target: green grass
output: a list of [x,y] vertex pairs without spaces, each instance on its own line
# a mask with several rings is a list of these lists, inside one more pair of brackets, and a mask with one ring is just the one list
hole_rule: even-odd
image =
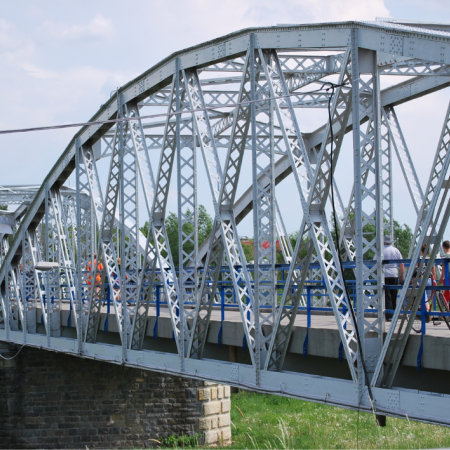
[[450,428],[441,427],[402,419],[387,418],[387,427],[376,427],[374,415],[363,413],[359,413],[359,432],[358,428],[358,413],[340,408],[272,395],[268,395],[246,392],[232,394],[232,409],[231,413],[233,442],[230,448],[248,449],[285,448],[293,449],[310,448],[333,448],[337,449],[356,448],[429,448],[450,447]]
[[181,435],[179,436],[175,435],[171,435],[166,438],[163,438],[154,442],[159,443],[158,448],[165,449],[177,448],[184,449],[197,449],[201,448],[200,443],[202,438],[201,434],[197,434],[191,435]]

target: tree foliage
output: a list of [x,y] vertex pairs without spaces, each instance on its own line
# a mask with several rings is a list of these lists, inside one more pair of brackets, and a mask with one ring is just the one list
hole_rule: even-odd
[[253,240],[252,240],[247,243],[241,241],[242,248],[246,259],[247,263],[249,263],[254,260],[254,245]]
[[[394,234],[394,246],[398,248],[405,260],[408,256],[409,251],[413,238],[413,233],[410,227],[406,224],[401,225],[398,221],[394,220],[393,224]],[[371,224],[366,224],[363,229],[363,235],[366,240],[370,242],[375,238],[376,230],[375,226]],[[333,219],[330,222],[330,230],[335,245],[336,247],[336,236]],[[298,238],[298,232],[289,235],[293,247],[294,249]],[[375,256],[373,251],[370,250],[365,253],[364,258],[366,260],[372,260]],[[352,270],[345,270],[345,277],[350,279],[354,278]],[[384,235],[388,235],[389,231],[387,227],[388,222],[385,217],[384,222],[385,226]],[[305,255],[301,255],[302,259]]]
[[[254,253],[255,248],[254,247],[254,239],[241,239],[241,243],[242,247],[247,263],[254,262],[255,258]],[[285,260],[283,254],[281,250],[281,243],[279,243],[276,247],[276,264],[284,264]]]
[[[179,266],[179,257],[178,234],[179,226],[178,217],[175,213],[170,212],[165,221],[167,235],[175,266]],[[406,224],[401,225],[398,221],[394,220],[394,246],[398,248],[402,254],[403,258],[407,258],[413,235],[411,228]],[[198,222],[197,227],[199,245],[202,244],[212,231],[213,224],[213,220],[203,205],[200,205],[198,209]],[[242,242],[242,246],[247,262],[254,260],[254,252],[253,239],[246,242]],[[375,236],[375,227],[368,223],[363,230],[365,239],[372,240]],[[298,232],[290,235],[289,238],[294,249],[298,236]],[[188,223],[184,223],[183,229],[185,233],[192,233],[192,225]],[[277,249],[277,263],[283,263],[283,258],[281,251]],[[148,222],[140,229],[146,237],[148,233]],[[365,255],[365,260],[373,259],[374,255],[370,250]],[[331,223],[331,233],[335,242],[336,240],[333,223]],[[187,244],[185,248],[189,252],[193,250],[192,244]],[[353,271],[350,270],[346,277],[353,278]],[[389,230],[385,227],[385,236]],[[188,211],[187,215],[193,214]],[[301,254],[302,258],[307,255]],[[385,218],[385,226],[387,222]]]
[[413,237],[413,233],[410,227],[406,224],[400,225],[395,219],[393,224],[394,234],[394,247],[398,248],[404,259],[408,258],[409,251],[412,241]]
[[[166,218],[165,222],[166,230],[170,248],[175,266],[179,266],[179,254],[178,235],[179,227],[178,216],[171,211]],[[200,205],[198,209],[197,231],[198,235],[198,242],[199,246],[202,244],[212,231],[213,224],[213,220],[203,205]],[[183,226],[183,230],[185,234],[191,234],[193,231],[193,226],[189,223],[185,223]],[[147,220],[144,226],[139,230],[147,237],[149,224]],[[185,243],[185,249],[187,252],[191,252],[194,246],[190,243]],[[187,211],[187,216],[192,216],[192,211]]]

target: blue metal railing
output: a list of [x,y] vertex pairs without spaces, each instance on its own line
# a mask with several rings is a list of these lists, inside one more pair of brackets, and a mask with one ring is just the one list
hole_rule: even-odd
[[[302,293],[307,305],[298,306],[298,310],[304,312],[306,316],[306,333],[303,345],[303,356],[307,357],[308,340],[314,312],[332,312],[331,306],[313,306],[318,303],[329,304],[325,299],[329,297],[323,282],[315,280],[307,280]],[[222,346],[223,327],[227,309],[239,309],[232,281],[220,280],[217,286],[215,307],[220,309],[220,319],[221,323],[218,335],[218,345]],[[422,299],[422,306],[419,312],[421,323],[421,343],[417,359],[417,366],[419,371],[421,370],[423,349],[423,337],[426,333],[427,317],[440,316],[450,317],[450,313],[437,312],[435,295],[431,310],[427,311],[425,307],[425,293]],[[158,328],[161,306],[167,305],[167,301],[163,301],[161,297],[165,294],[164,283],[158,282],[154,284],[153,294],[150,304],[155,306],[156,312],[155,323],[153,329],[153,338],[158,339]],[[435,265],[442,265],[444,269],[445,286],[427,286],[425,291],[450,290],[450,259],[435,259]],[[280,264],[276,266],[278,273],[278,278],[276,286],[278,299],[282,297],[287,277],[285,272],[290,270],[290,266],[286,264]],[[108,319],[111,312],[112,297],[109,284],[106,282],[103,301],[107,309],[106,319],[103,328],[104,333],[108,333]],[[346,280],[347,286],[354,309],[357,311],[355,285],[355,280]],[[383,264],[392,263],[410,265],[411,260],[383,260]],[[343,262],[344,269],[351,269],[356,267],[354,262]],[[71,328],[72,304],[70,304],[69,314],[66,327]],[[341,341],[338,350],[338,357],[341,362],[343,358],[342,352],[343,347]],[[385,289],[391,290],[402,289],[402,285],[393,286],[385,285]],[[339,309],[343,314],[347,314],[348,306],[344,303]],[[364,312],[378,313],[377,309],[368,308]],[[364,261],[365,265],[369,266],[376,263],[376,261]],[[242,346],[245,350],[247,345],[244,333]],[[225,273],[230,270],[226,267],[221,267],[220,272]],[[254,265],[248,265],[249,272],[254,271]],[[367,287],[376,281],[366,280]],[[52,286],[55,290],[60,287],[67,287],[66,285]],[[386,309],[385,313],[394,314],[393,310]],[[310,268],[319,267],[319,264],[311,264]],[[90,290],[91,286],[86,284],[86,293]],[[90,299],[84,297],[83,302],[88,303]],[[41,314],[41,324],[45,323],[44,318]],[[44,293],[43,300],[45,305],[47,299]],[[293,304],[284,306],[291,309]],[[247,305],[251,299],[246,298]],[[54,303],[54,295],[50,300]],[[196,305],[192,302],[186,305]],[[160,270],[156,275],[161,275]],[[179,314],[178,308],[175,313]],[[297,289],[293,287],[293,292]]]

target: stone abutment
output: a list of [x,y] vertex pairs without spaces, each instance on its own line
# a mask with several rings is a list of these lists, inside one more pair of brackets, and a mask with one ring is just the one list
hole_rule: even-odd
[[[230,417],[230,387],[222,385],[131,368],[28,347],[24,347],[18,356],[11,360],[0,359],[0,448],[123,448],[136,447],[143,448],[155,445],[160,439],[172,435],[199,434],[207,444],[226,444],[231,440]],[[12,356],[3,345],[3,356]]]

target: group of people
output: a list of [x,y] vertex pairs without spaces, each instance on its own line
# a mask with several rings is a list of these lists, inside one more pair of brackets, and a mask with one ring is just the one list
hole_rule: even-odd
[[[86,264],[86,270],[88,274],[86,278],[86,283],[89,287],[90,292],[92,288],[92,275],[95,271],[96,275],[95,274],[94,288],[95,298],[98,299],[101,294],[101,290],[103,279],[104,272],[103,274],[104,267],[101,261],[97,260],[97,255],[95,252],[91,261]],[[112,274],[114,281],[113,287],[115,291],[119,291],[120,287],[119,276],[121,268],[121,258],[117,258],[117,271],[114,271]]]
[[[397,286],[404,283],[405,267],[403,263],[390,263],[384,265],[385,275],[385,285]],[[383,260],[399,260],[403,259],[401,253],[393,244],[393,240],[391,236],[384,236],[384,245]],[[432,286],[433,281],[440,285],[448,285],[448,280],[445,279],[445,275],[444,264],[440,268],[440,274],[438,275],[436,270],[436,266],[433,265],[430,276],[426,279],[426,286]],[[385,310],[395,310],[397,303],[397,289],[385,289]],[[442,258],[450,258],[450,242],[447,240],[442,243],[443,253]],[[422,283],[427,265],[423,263],[419,278]],[[448,304],[450,297],[450,290],[444,292],[444,297]],[[423,244],[421,250],[421,254],[422,258],[426,257],[425,252],[427,245]],[[425,290],[425,300],[428,301],[431,295],[431,290]],[[386,321],[391,321],[393,313],[386,313]],[[417,269],[412,276],[417,280]]]
[[[86,279],[87,286],[92,286],[92,275],[96,268],[96,273],[94,285],[95,295],[97,299],[100,297],[102,283],[104,266],[97,258],[97,254],[94,252],[92,261],[87,262],[86,269],[89,273]],[[392,263],[384,264],[385,285],[390,286],[397,286],[404,283],[405,267],[403,263]],[[403,260],[401,252],[393,244],[393,238],[387,234],[384,238],[384,243],[383,260]],[[385,289],[385,310],[396,310],[398,289]],[[440,285],[446,285],[445,272],[443,265],[438,278],[435,265],[433,266],[429,277],[427,278],[426,285],[431,286],[434,280]],[[442,258],[450,258],[450,242],[447,240],[443,242],[442,247],[444,252]],[[117,273],[113,272],[114,283],[113,287],[115,291],[120,291],[119,278]],[[450,298],[450,290],[444,292],[444,297],[448,304]],[[121,259],[117,257],[117,270],[120,274],[121,263]],[[422,279],[426,269],[426,264],[423,264],[420,279]],[[425,257],[426,243],[421,248],[422,257]],[[393,315],[392,313],[386,313],[386,321],[390,321]],[[425,290],[426,300],[430,299],[431,291]],[[416,271],[413,278],[417,278]],[[377,259],[377,254],[374,258]]]

